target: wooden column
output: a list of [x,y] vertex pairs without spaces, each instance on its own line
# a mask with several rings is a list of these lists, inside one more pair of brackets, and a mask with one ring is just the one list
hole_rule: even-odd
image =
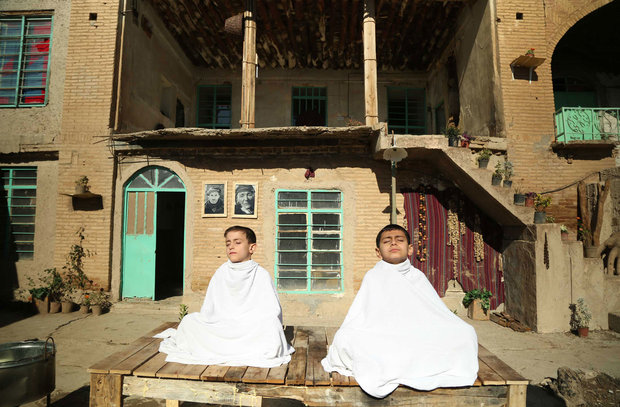
[[377,77],[376,46],[375,13],[375,0],[364,0],[363,29],[364,65],[365,110],[365,119],[366,125],[373,125],[378,123]]
[[255,9],[255,0],[246,0],[246,7],[243,18],[244,20],[243,60],[242,67],[242,86],[241,109],[241,118],[240,122],[242,128],[255,128],[255,83],[257,59],[256,48],[256,32]]

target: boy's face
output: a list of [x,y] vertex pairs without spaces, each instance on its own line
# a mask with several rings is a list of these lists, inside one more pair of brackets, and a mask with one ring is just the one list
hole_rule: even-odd
[[379,258],[391,264],[398,264],[404,262],[413,252],[413,245],[407,243],[407,238],[405,234],[402,230],[391,230],[383,233],[380,239],[379,248],[376,248],[376,253]]
[[231,262],[236,263],[243,262],[251,259],[251,257],[254,252],[256,247],[255,243],[250,244],[245,233],[241,231],[230,231],[225,237],[227,256]]
[[213,191],[208,194],[208,200],[211,204],[215,204],[219,201],[220,197],[220,196],[219,192],[215,191]]

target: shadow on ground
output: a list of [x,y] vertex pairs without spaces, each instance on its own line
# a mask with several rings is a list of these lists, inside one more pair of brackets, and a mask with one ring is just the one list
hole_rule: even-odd
[[30,317],[36,314],[35,308],[33,304],[24,302],[4,302],[0,304],[0,310],[2,310],[0,313],[0,328],[11,324]]
[[566,403],[560,398],[551,391],[542,387],[533,385],[527,385],[527,392],[526,407],[566,407]]

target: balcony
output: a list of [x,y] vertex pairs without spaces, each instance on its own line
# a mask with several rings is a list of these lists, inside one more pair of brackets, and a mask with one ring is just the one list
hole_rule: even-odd
[[620,114],[620,108],[592,108],[570,107],[563,107],[555,113],[556,143],[573,144],[586,144],[615,145],[620,139],[620,128],[619,124]]

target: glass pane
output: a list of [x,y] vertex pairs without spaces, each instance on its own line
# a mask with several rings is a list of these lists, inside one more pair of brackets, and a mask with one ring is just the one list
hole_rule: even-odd
[[177,176],[175,176],[169,180],[165,184],[160,186],[162,188],[168,189],[172,189],[176,188],[176,189],[180,188],[184,188],[184,186],[181,181]]
[[169,177],[175,175],[170,171],[166,169],[160,168],[158,169],[157,170],[157,185],[160,185],[166,181]]
[[34,233],[34,224],[30,224],[22,225],[15,224],[11,226],[13,233]]
[[11,216],[11,223],[14,224],[34,224],[35,218],[34,216],[28,216],[19,215],[15,216]]
[[[16,103],[15,91],[13,90],[6,90],[0,89],[0,105],[15,105]],[[1,82],[1,77],[0,79],[0,84]]]
[[340,228],[340,215],[331,213],[314,213],[312,216],[312,228],[313,232],[320,231],[338,231]]
[[303,265],[307,264],[307,254],[304,250],[304,252],[278,252],[278,263],[286,265]]
[[30,19],[26,21],[26,27],[25,34],[29,36],[33,35],[38,36],[50,35],[51,31],[51,20]]
[[[314,234],[312,242],[312,248],[315,250],[340,250],[340,239],[326,238],[317,238],[318,236]],[[324,234],[320,236],[325,236]]]
[[311,289],[314,291],[340,291],[340,284],[341,284],[339,279],[311,279]]
[[312,252],[312,265],[339,265],[340,261],[340,252]]
[[24,252],[18,253],[18,258],[19,260],[32,259],[33,257],[33,252],[31,251],[29,252]]
[[32,234],[25,234],[13,233],[13,237],[15,242],[22,242],[26,243],[28,242],[32,242],[34,238],[34,235]]
[[1,172],[1,177],[4,185],[9,185],[10,183],[10,170],[6,169],[2,169]]
[[13,189],[12,192],[12,196],[14,197],[23,198],[27,198],[36,197],[36,189],[33,189],[30,188],[26,189]]
[[305,268],[299,268],[299,266],[278,266],[278,274],[279,278],[306,278],[307,272]]
[[0,22],[0,36],[21,36],[21,19],[2,19]]
[[307,194],[305,191],[299,192],[285,192],[283,191],[278,193],[278,208],[307,208]]
[[18,207],[12,206],[11,210],[11,214],[14,216],[19,215],[34,215],[35,213],[35,208],[33,207]]
[[13,175],[13,185],[36,185],[36,177],[37,173],[35,168],[32,170],[14,170]]
[[307,282],[305,278],[303,279],[293,278],[295,279],[286,279],[278,278],[278,289],[285,291],[305,291]]
[[34,206],[36,203],[36,198],[33,197],[23,198],[12,197],[11,201],[11,205],[14,206]]
[[15,242],[15,244],[17,251],[33,251],[34,247],[34,246],[33,242],[20,242],[22,243]]
[[340,192],[311,192],[312,209],[333,208],[341,208]]
[[155,168],[152,168],[142,173],[141,176],[143,176],[151,185],[155,185]]
[[289,236],[295,234],[299,235],[301,233],[292,233],[290,234],[286,233],[284,238],[281,233],[278,239],[278,246],[277,250],[307,250],[307,241],[305,237],[305,232],[302,237],[295,237]]
[[212,87],[199,87],[198,106],[198,124],[210,124],[214,123],[214,97],[215,89]]
[[305,232],[307,229],[306,213],[285,213],[278,215],[278,223],[279,231],[283,232],[290,231]]

